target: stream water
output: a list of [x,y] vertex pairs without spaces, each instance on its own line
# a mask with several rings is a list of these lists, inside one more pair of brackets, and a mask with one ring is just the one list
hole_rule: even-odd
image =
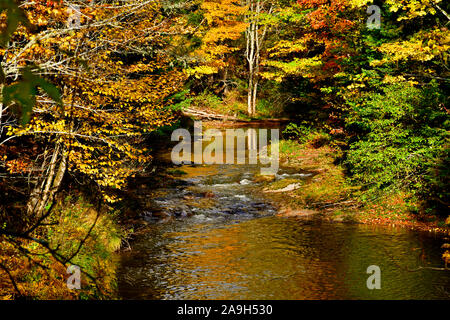
[[[158,190],[162,195],[153,199],[154,205],[164,212],[164,218],[154,216],[152,212],[142,213],[149,225],[145,232],[138,235],[132,244],[132,250],[122,254],[119,272],[119,292],[122,299],[450,299],[450,272],[427,269],[413,272],[405,270],[424,266],[443,267],[441,246],[446,240],[427,232],[419,232],[398,228],[328,222],[318,218],[298,219],[275,216],[276,210],[264,197],[261,183],[254,182],[253,177],[260,171],[257,165],[185,165],[180,167],[186,174],[180,177],[180,184]],[[381,289],[368,290],[366,282],[369,276],[366,269],[372,265],[379,266],[381,271]],[[276,179],[294,177],[306,180],[310,174],[280,168]]]

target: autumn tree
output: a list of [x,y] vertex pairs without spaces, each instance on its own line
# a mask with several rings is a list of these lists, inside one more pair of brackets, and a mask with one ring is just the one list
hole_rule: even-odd
[[235,41],[242,37],[243,33],[247,27],[246,23],[243,20],[243,16],[246,10],[245,6],[242,5],[233,0],[204,0],[200,6],[201,12],[204,18],[201,25],[196,32],[201,40],[201,44],[199,48],[192,53],[194,61],[192,66],[186,70],[188,74],[199,78],[205,75],[213,75],[222,71],[226,74],[226,70],[229,65],[228,59],[233,52],[241,49],[236,45]]
[[245,34],[246,38],[246,45],[245,56],[248,63],[248,97],[247,99],[248,115],[255,115],[256,111],[257,94],[258,90],[260,66],[261,60],[261,52],[268,29],[270,18],[274,5],[268,1],[254,0],[248,0],[246,3],[248,9],[246,21],[248,24]]
[[[8,140],[29,136],[36,140],[49,139],[55,146],[52,152],[48,151],[41,164],[33,163],[34,168],[38,166],[47,171],[36,184],[32,199],[29,204],[29,212],[36,211],[39,215],[51,197],[52,190],[57,190],[66,169],[93,178],[101,188],[121,188],[125,183],[125,179],[135,171],[129,161],[143,162],[147,159],[143,151],[132,146],[143,133],[172,122],[173,116],[167,108],[168,97],[177,91],[182,76],[179,71],[167,69],[164,47],[167,42],[157,34],[162,31],[169,32],[176,24],[169,25],[160,14],[158,5],[150,1],[146,3],[135,2],[125,6],[110,6],[106,3],[98,2],[80,7],[79,25],[65,24],[69,17],[67,7],[56,4],[50,8],[44,0],[41,4],[25,4],[23,7],[31,22],[40,26],[37,32],[18,31],[15,37],[24,37],[24,43],[5,49],[5,75],[12,78],[18,67],[23,66],[30,60],[39,67],[40,73],[53,78],[62,87],[64,107],[63,111],[43,96],[38,99],[31,122],[24,127],[8,125]],[[35,169],[29,168],[24,172]],[[128,27],[121,30],[124,25]]]
[[[171,103],[170,97],[181,88],[185,75],[170,65],[171,34],[183,34],[181,27],[183,19],[174,15],[169,18],[163,11],[161,3],[153,1],[130,1],[115,3],[108,1],[23,1],[18,3],[20,11],[30,21],[29,26],[23,23],[12,33],[9,41],[4,43],[0,51],[7,94],[8,105],[2,105],[0,122],[1,174],[2,197],[0,234],[34,241],[56,255],[58,250],[41,237],[57,193],[67,173],[79,180],[94,183],[105,202],[117,201],[114,190],[124,188],[128,178],[141,170],[152,158],[142,144],[145,135],[174,121],[175,116],[169,107]],[[24,105],[32,105],[27,116],[29,120],[22,123],[14,110],[25,110]],[[7,11],[1,17],[5,29],[11,25]],[[50,82],[58,87],[61,94],[59,100],[54,87],[47,86]],[[26,209],[16,203],[28,197]]]
[[315,82],[323,80],[332,76],[341,70],[341,62],[353,52],[349,44],[351,38],[357,38],[357,23],[362,23],[356,12],[370,1],[347,1],[335,0],[331,1],[311,0],[300,0],[287,7],[279,9],[277,15],[277,24],[291,31],[286,33],[268,49],[269,54],[264,63],[268,70],[262,74],[267,79],[278,81],[282,81],[285,76],[298,75],[310,79]]

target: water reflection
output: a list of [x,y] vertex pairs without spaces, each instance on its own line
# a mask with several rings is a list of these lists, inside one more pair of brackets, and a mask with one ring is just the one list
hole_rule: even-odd
[[[155,222],[145,234],[139,236],[133,244],[133,250],[122,255],[122,265],[119,271],[119,294],[126,299],[450,299],[450,272],[423,270],[419,272],[408,272],[404,268],[413,268],[419,265],[442,266],[441,247],[443,240],[426,233],[375,226],[330,223],[319,220],[298,220],[275,217],[273,208],[262,200],[261,189],[253,179],[260,167],[243,162],[247,164],[196,166],[184,166],[180,167],[186,174],[180,187],[167,188],[160,190],[164,196],[153,200],[160,211],[168,211],[183,218],[172,219],[165,223]],[[378,265],[381,269],[381,290],[370,290],[366,287],[367,269],[371,265]],[[258,138],[255,130],[240,131],[241,140],[246,139],[248,149],[255,149]],[[275,178],[280,179],[294,177],[307,179],[311,173],[291,172],[284,167]],[[234,143],[224,141],[226,153],[238,157]],[[170,158],[170,152],[161,155]],[[207,205],[198,206],[199,202]],[[211,199],[203,197],[208,194]]]
[[[133,252],[123,257],[122,279],[120,285],[121,294],[124,298],[151,299],[433,299],[449,299],[448,290],[450,286],[450,273],[426,270],[411,273],[401,269],[397,265],[412,267],[426,263],[440,266],[439,240],[423,234],[403,230],[374,228],[369,226],[336,224],[313,221],[302,221],[269,217],[225,224],[213,223],[175,222],[171,224],[157,225],[137,243]],[[366,268],[373,264],[379,265],[382,273],[382,290],[368,290],[366,286]],[[416,248],[422,248],[429,254],[426,261],[418,261]],[[393,262],[388,254],[394,256],[397,261]]]

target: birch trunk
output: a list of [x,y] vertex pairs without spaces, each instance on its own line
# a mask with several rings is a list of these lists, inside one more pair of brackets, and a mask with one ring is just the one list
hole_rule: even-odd
[[30,199],[28,202],[27,207],[28,214],[37,217],[41,217],[44,213],[46,205],[54,200],[55,195],[59,188],[67,168],[67,157],[64,153],[60,144],[58,144],[53,152],[48,168],[45,173],[42,182],[37,184],[31,194]]
[[252,106],[253,98],[253,69],[251,65],[249,68],[249,75],[248,94],[248,113],[249,115],[253,115],[253,104]]
[[[257,93],[258,92],[260,57],[261,49],[267,30],[267,24],[265,24],[262,33],[259,29],[261,23],[260,19],[264,4],[261,4],[261,0],[247,0],[246,4],[249,8],[249,12],[248,17],[249,25],[246,31],[246,49],[245,54],[249,66],[248,89],[248,114],[251,116],[255,115],[256,111]],[[272,6],[268,11],[269,15],[272,10]]]

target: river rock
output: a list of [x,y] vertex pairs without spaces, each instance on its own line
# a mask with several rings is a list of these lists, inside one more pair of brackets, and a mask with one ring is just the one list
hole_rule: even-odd
[[271,182],[275,181],[276,177],[275,175],[255,175],[255,178],[254,176],[253,180],[255,183],[266,182]]
[[307,209],[297,209],[285,208],[287,209],[283,209],[278,212],[277,216],[288,217],[309,217],[313,215],[317,214],[317,212],[313,210]]
[[301,187],[301,183],[294,183],[289,185],[284,188],[275,190],[269,190],[265,189],[264,192],[269,193],[277,193],[293,191],[300,188]]
[[214,198],[215,196],[215,194],[213,192],[209,191],[205,192],[202,194],[203,197],[208,198]]
[[155,217],[160,219],[169,217],[172,215],[169,212],[161,210],[156,210],[152,212],[152,217]]

